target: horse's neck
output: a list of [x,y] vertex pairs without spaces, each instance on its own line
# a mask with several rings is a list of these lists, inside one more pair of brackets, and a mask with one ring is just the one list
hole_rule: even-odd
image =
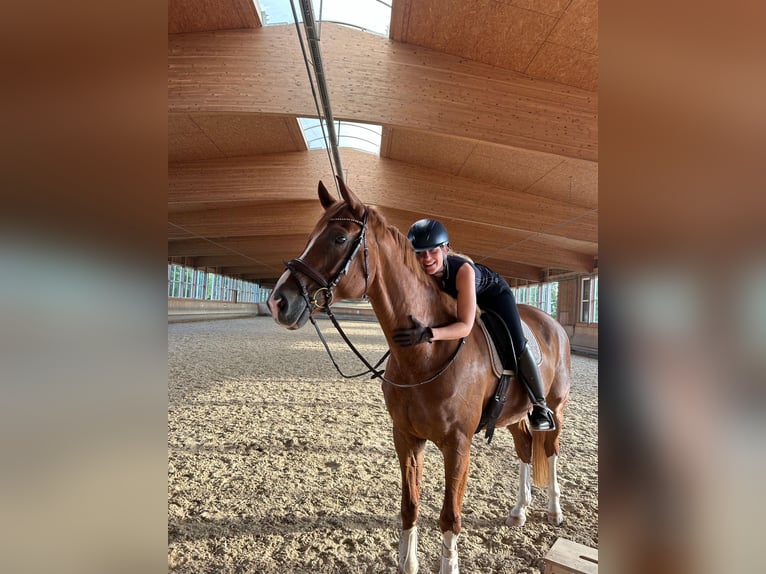
[[370,287],[369,297],[374,310],[384,332],[388,333],[395,328],[411,326],[409,318],[411,316],[427,326],[445,323],[450,315],[441,291],[435,282],[426,282],[407,266],[401,247],[391,238],[387,237],[378,241],[378,259],[375,280]]

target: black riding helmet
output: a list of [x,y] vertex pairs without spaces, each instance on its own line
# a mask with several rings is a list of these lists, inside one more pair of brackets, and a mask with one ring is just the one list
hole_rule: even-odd
[[443,224],[434,219],[422,219],[415,222],[410,228],[408,234],[408,239],[416,253],[432,249],[449,243],[448,233]]

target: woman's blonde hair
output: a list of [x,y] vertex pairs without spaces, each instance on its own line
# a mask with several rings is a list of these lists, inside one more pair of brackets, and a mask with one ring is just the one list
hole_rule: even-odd
[[448,243],[447,247],[448,246],[449,247],[448,252],[451,254],[456,256],[467,260],[472,263],[475,263],[472,258],[462,253],[456,251],[451,248]]

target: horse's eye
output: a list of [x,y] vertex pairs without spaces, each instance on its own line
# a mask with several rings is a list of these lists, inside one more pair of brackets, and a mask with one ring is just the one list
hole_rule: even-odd
[[347,237],[344,235],[337,235],[335,238],[335,243],[339,245],[340,245],[344,244],[347,240]]

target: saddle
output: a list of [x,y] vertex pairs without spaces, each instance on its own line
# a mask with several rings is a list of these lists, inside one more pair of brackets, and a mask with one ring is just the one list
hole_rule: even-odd
[[[490,353],[492,367],[495,374],[499,379],[494,393],[484,410],[475,434],[485,428],[485,438],[490,445],[493,436],[497,419],[502,411],[506,398],[511,376],[517,371],[516,354],[510,333],[503,319],[496,313],[490,310],[482,310],[478,323],[484,333]],[[541,362],[542,356],[537,339],[526,323],[522,322],[522,327],[530,349],[537,363]]]

